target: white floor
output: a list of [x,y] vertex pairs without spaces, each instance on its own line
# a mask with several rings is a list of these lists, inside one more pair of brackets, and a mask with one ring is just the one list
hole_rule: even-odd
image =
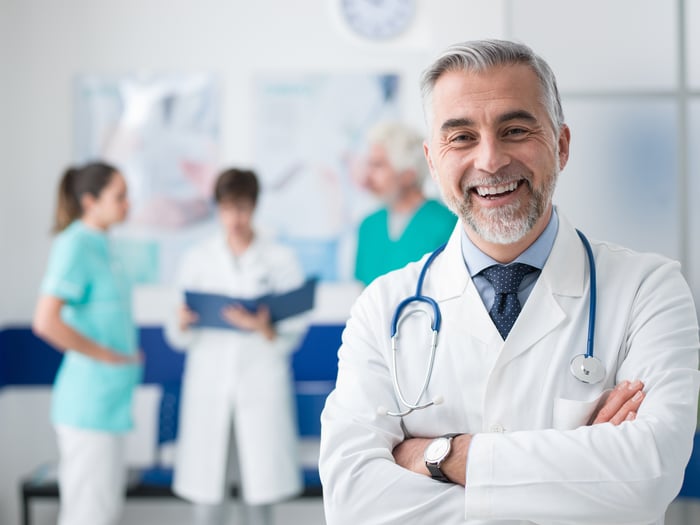
[[[131,500],[127,506],[122,525],[190,525],[189,508],[187,504],[175,501],[165,503],[161,501],[151,500]],[[298,500],[278,505],[274,511],[275,525],[325,525],[321,499],[309,499]],[[666,525],[697,525],[700,521],[700,501],[674,501],[666,514]],[[55,502],[37,500],[31,507],[32,525],[55,525],[58,507]],[[239,525],[239,508],[235,503],[231,503],[230,514],[231,518],[230,525]]]
[[[188,505],[182,502],[173,501],[165,503],[161,501],[151,500],[129,500],[121,525],[191,525]],[[325,525],[322,503],[320,499],[310,498],[297,500],[278,505],[274,511],[274,525]],[[31,513],[31,525],[56,525],[58,506],[55,502],[37,500],[32,506]],[[232,502],[229,514],[231,518],[230,525],[239,525],[239,507]]]

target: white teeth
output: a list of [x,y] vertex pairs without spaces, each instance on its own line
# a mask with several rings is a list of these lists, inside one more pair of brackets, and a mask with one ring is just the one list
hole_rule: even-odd
[[508,192],[514,191],[518,186],[518,182],[513,182],[505,184],[496,186],[487,187],[480,186],[476,188],[477,193],[482,197],[492,195],[496,195]]

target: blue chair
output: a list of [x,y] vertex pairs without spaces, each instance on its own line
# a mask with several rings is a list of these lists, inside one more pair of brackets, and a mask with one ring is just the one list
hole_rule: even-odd
[[700,432],[696,432],[694,439],[694,444],[692,453],[688,464],[685,471],[684,480],[678,498],[695,498],[700,499]]
[[[296,381],[295,386],[298,427],[300,437],[315,440],[320,439],[321,428],[320,417],[326,398],[335,385],[335,381]],[[321,497],[322,493],[321,482],[317,465],[303,465],[303,476],[306,496],[316,495]]]
[[175,442],[179,423],[179,407],[181,384],[178,380],[162,384],[162,394],[159,406],[157,449],[157,460],[154,466],[141,470],[135,481],[139,484],[160,487],[171,487],[173,478],[173,469],[169,466],[163,466],[161,463],[160,450],[162,446]]

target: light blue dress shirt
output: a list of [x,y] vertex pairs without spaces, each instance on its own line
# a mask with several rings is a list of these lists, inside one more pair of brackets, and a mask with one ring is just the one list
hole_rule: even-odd
[[[518,299],[523,306],[531,293],[552,249],[558,229],[558,216],[554,208],[550,220],[545,229],[532,245],[512,262],[524,263],[539,269],[524,277],[519,288]],[[478,292],[487,310],[491,309],[495,299],[495,294],[493,286],[484,276],[478,274],[483,270],[488,267],[499,263],[481,251],[471,240],[462,228],[461,235],[461,244],[463,259]]]

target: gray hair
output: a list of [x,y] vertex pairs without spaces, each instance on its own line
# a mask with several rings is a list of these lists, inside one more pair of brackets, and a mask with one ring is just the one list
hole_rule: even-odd
[[383,147],[387,155],[389,162],[395,171],[412,170],[416,173],[416,185],[421,188],[428,174],[428,168],[423,149],[423,136],[411,127],[399,122],[389,121],[383,121],[373,126],[367,133],[367,143],[376,144]]
[[561,127],[564,123],[564,116],[555,76],[548,64],[529,47],[523,44],[509,41],[492,39],[472,41],[454,44],[446,49],[422,75],[421,86],[424,113],[429,129],[431,124],[432,98],[432,93],[437,80],[445,73],[452,71],[459,71],[482,72],[495,67],[507,65],[523,64],[529,66],[538,78],[541,88],[543,104],[553,127],[558,136]]

